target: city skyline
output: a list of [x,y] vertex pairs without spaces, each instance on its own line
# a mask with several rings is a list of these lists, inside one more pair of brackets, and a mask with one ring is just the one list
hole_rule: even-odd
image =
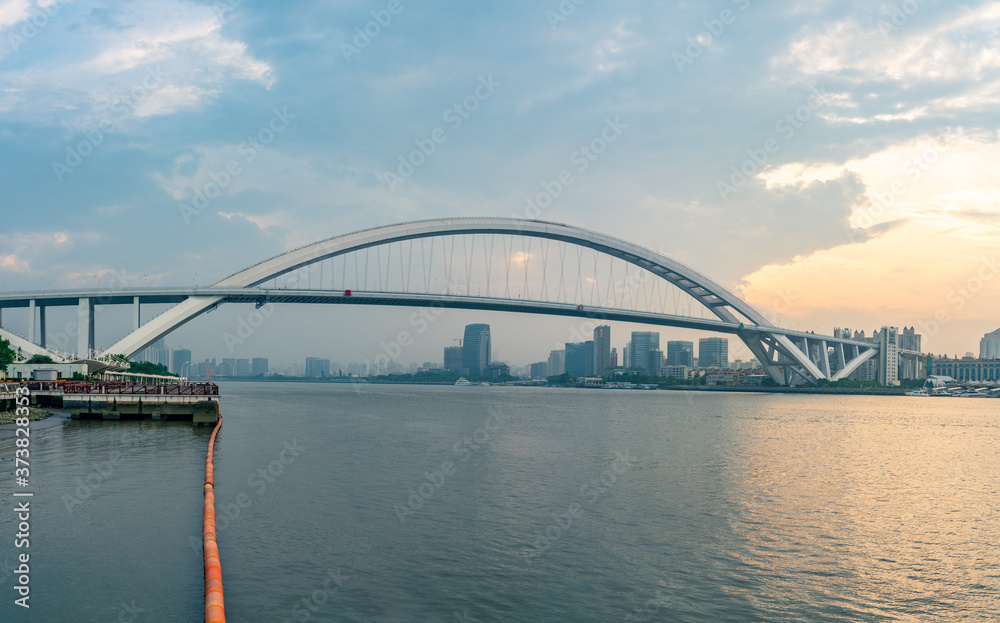
[[[460,346],[444,345],[443,356],[422,360],[384,357],[359,362],[330,355],[326,357],[305,356],[305,365],[300,368],[299,362],[271,364],[271,373],[310,377],[360,375],[364,376],[398,372],[411,373],[424,368],[449,370],[479,376],[484,370],[472,371],[467,365],[464,352],[472,352]],[[660,362],[654,366],[661,373],[667,365],[690,369],[727,368],[737,367],[741,364],[757,368],[760,362],[740,349],[730,358],[726,338],[707,337],[699,338],[700,349],[696,358],[690,341],[666,340],[668,351],[658,349],[661,340],[660,331],[647,332],[632,332],[622,351],[629,352],[638,334],[645,342],[643,360],[652,361],[649,357],[658,356]],[[918,378],[930,373],[921,363],[914,365],[913,359],[900,359],[897,371],[895,360],[900,350],[920,352],[922,337],[914,327],[896,327],[886,326],[867,335],[866,331],[835,328],[832,334],[878,342],[888,355],[881,368],[872,360],[863,365],[851,378],[884,382],[886,372],[893,378]],[[519,362],[493,358],[492,363],[510,365],[511,369],[524,372],[544,363],[550,372],[554,366],[560,370],[546,376],[558,375],[564,370],[573,377],[598,376],[599,349],[597,345],[601,335],[607,339],[608,352],[615,351],[609,324],[594,327],[594,340],[566,342],[562,350],[553,350],[541,361]],[[258,361],[267,369],[269,358],[224,358],[205,357],[204,363],[219,361],[223,365],[241,360],[257,369]],[[957,361],[977,357],[971,350],[963,354],[922,353],[939,361]],[[484,333],[489,343],[491,330],[488,324],[474,323],[464,327],[464,336]],[[172,352],[183,352],[190,363],[191,350],[166,349],[160,356],[164,361],[173,361]],[[635,369],[647,367],[637,362],[623,362],[617,367]],[[162,340],[143,352],[144,356],[163,348]],[[985,335],[982,342],[986,343],[1000,334],[1000,329]],[[310,362],[322,361],[325,372],[317,372]],[[981,350],[979,359],[1000,359],[997,355],[984,356]],[[171,372],[176,372],[176,366],[170,365]],[[232,373],[236,376],[249,376],[241,373]],[[191,365],[201,365],[201,360]],[[569,358],[571,365],[565,366]]]
[[[0,173],[21,218],[0,236],[0,286],[8,291],[107,286],[114,278],[136,285],[206,285],[256,261],[308,242],[370,226],[419,218],[478,215],[534,217],[586,226],[643,244],[703,271],[788,327],[826,332],[832,326],[916,325],[934,352],[965,353],[969,342],[996,328],[998,193],[991,163],[1000,150],[989,89],[998,72],[988,26],[1000,22],[995,4],[923,5],[898,28],[879,28],[892,12],[832,5],[771,7],[789,17],[776,23],[755,6],[737,6],[724,34],[685,50],[714,17],[703,7],[588,6],[553,24],[541,8],[477,5],[461,18],[414,6],[356,57],[340,48],[371,15],[352,5],[307,8],[302,22],[280,19],[281,8],[241,5],[224,10],[175,0],[143,3],[110,21],[98,2],[69,3],[28,39],[21,33],[39,10],[33,2],[14,3],[0,18],[5,96]],[[222,337],[246,310],[226,307],[184,329],[183,342],[225,346]],[[405,325],[406,314],[340,313],[344,323],[376,331],[376,323]],[[296,320],[280,330],[325,323],[328,309],[282,311]],[[455,35],[454,20],[471,19],[492,26]],[[146,231],[171,242],[151,255]],[[531,338],[534,321],[511,318]],[[366,345],[343,338],[363,359]],[[857,55],[860,48],[881,60],[869,63]],[[401,45],[415,53],[404,59],[393,53]],[[914,64],[911,53],[934,60]],[[516,42],[498,33],[521,32]],[[588,145],[605,140],[598,155]]]

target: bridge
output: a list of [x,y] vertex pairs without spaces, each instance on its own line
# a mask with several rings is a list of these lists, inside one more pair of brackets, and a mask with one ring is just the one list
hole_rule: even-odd
[[[186,323],[226,303],[285,304],[379,305],[448,308],[552,315],[695,329],[738,336],[778,384],[788,386],[843,379],[879,353],[879,344],[781,328],[729,290],[694,269],[650,249],[602,233],[547,221],[498,218],[452,218],[417,221],[363,230],[310,244],[271,258],[229,276],[208,287],[172,288],[135,288],[125,284],[103,289],[0,293],[0,335],[24,356],[44,353],[57,361],[122,355],[130,357]],[[111,305],[132,305],[132,329],[102,353],[95,348],[95,309]],[[75,306],[77,342],[74,353],[56,351],[47,344],[46,309]],[[2,327],[5,310],[27,309],[29,335],[20,335]],[[169,309],[144,323],[140,322],[142,305],[171,304]]]

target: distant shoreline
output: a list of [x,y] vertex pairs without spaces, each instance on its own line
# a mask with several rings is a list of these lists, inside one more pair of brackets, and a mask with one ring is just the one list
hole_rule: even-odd
[[[807,387],[753,386],[703,386],[673,385],[657,388],[658,390],[673,391],[689,391],[712,392],[814,394],[903,396],[910,389],[894,388],[829,388]],[[284,382],[321,383],[373,385],[408,385],[453,386],[454,381],[436,382],[402,381],[394,380],[364,380],[357,378],[336,378],[322,379],[274,377],[252,378],[251,377],[216,379],[220,382],[265,382],[269,383]],[[577,387],[570,385],[548,385],[513,382],[490,384],[494,387],[512,386],[545,388],[556,387],[579,389],[605,389],[601,387]],[[618,389],[608,391],[654,391],[637,389]]]

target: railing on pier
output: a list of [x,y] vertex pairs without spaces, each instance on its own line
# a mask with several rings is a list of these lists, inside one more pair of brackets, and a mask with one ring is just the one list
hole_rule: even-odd
[[149,395],[172,396],[219,396],[218,385],[211,383],[175,383],[153,384],[113,382],[66,381],[59,382],[52,381],[31,381],[26,384],[33,391],[61,391],[65,394],[82,395]]

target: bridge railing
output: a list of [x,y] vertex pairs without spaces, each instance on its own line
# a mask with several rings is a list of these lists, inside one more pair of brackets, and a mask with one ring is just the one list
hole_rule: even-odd
[[219,396],[218,385],[211,383],[174,383],[160,384],[99,382],[77,381],[64,382],[46,381],[32,381],[27,384],[32,391],[61,391],[65,394],[80,395],[125,395],[180,396]]

